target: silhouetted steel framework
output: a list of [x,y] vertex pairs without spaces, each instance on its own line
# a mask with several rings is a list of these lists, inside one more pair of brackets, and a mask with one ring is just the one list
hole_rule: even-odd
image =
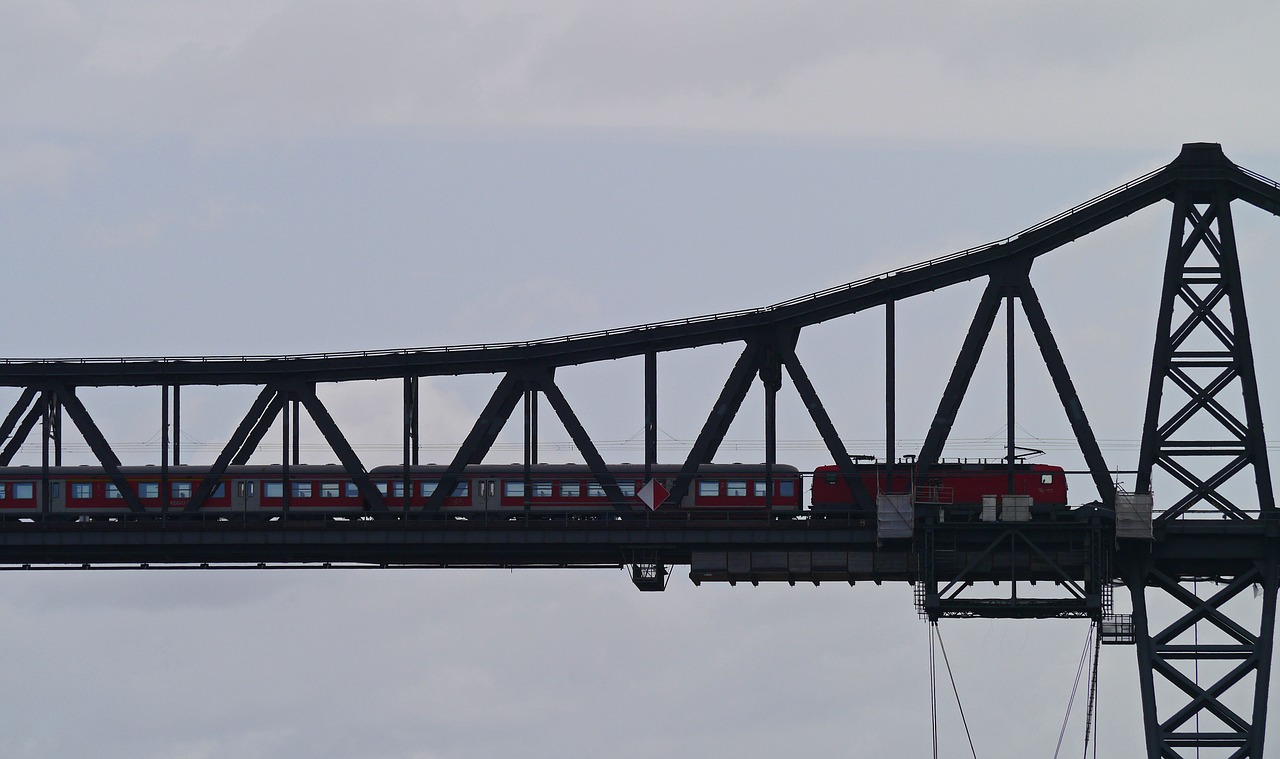
[[[43,498],[62,457],[63,414],[69,417],[138,519],[79,522],[40,519],[0,523],[0,565],[178,565],[182,566],[353,563],[387,566],[626,566],[640,589],[662,590],[672,565],[689,564],[693,581],[911,581],[925,616],[1086,617],[1104,621],[1104,638],[1137,645],[1148,756],[1179,757],[1187,746],[1232,757],[1261,757],[1277,599],[1278,530],[1231,212],[1236,199],[1280,214],[1280,185],[1230,163],[1217,144],[1188,144],[1172,163],[1005,240],[767,307],[539,341],[392,351],[290,356],[7,360],[0,364],[0,385],[23,390],[0,426],[0,467],[8,464],[39,425]],[[658,463],[657,361],[662,352],[736,342],[744,346],[674,482],[671,498],[677,502],[717,451],[756,378],[764,388],[766,473],[776,464],[776,397],[788,376],[862,512],[893,516],[893,502],[866,489],[796,350],[803,327],[877,307],[886,311],[886,460],[895,461],[895,302],[980,277],[988,280],[914,468],[919,483],[938,462],[979,359],[1003,305],[1007,328],[1008,460],[1014,462],[1014,304],[1021,308],[1098,491],[1095,506],[1070,521],[945,522],[938,506],[918,497],[898,531],[859,519],[783,519],[753,523],[653,520],[630,512],[614,475],[555,380],[559,367],[643,355],[646,475]],[[1032,284],[1030,272],[1036,257],[1165,199],[1174,207],[1135,493],[1118,492]],[[404,382],[404,491],[409,494],[409,468],[418,463],[420,377],[497,373],[496,388],[432,494],[390,510],[357,453],[316,393],[318,383],[397,378]],[[459,521],[434,518],[468,465],[482,462],[517,406],[523,404],[526,492],[537,457],[539,397],[545,398],[622,518],[595,522],[542,520]],[[203,520],[202,507],[229,466],[245,463],[280,419],[285,508],[288,517],[289,467],[300,465],[298,427],[305,410],[372,509],[368,520],[244,521]],[[76,392],[80,387],[151,386],[162,389],[161,519],[147,518],[120,460]],[[168,479],[180,462],[181,387],[195,385],[250,385],[262,389],[181,511],[168,509]],[[1262,595],[1262,615],[1254,624],[1234,618],[1229,603],[1251,587]],[[1151,473],[1159,467],[1186,492],[1161,495],[1159,515],[1151,522]],[[1134,601],[1132,621],[1109,615],[1112,586],[1126,584]],[[1154,623],[1154,595],[1167,595],[1187,611],[1166,622]],[[1018,587],[1039,581],[1061,590],[1059,597],[1018,597]],[[1005,597],[974,597],[974,584],[1004,581]],[[1202,641],[1200,622],[1218,633]]]

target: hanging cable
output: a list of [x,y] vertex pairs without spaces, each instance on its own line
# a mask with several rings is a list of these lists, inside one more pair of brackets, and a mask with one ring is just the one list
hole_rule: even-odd
[[948,674],[953,690],[971,752],[974,758],[977,759],[976,753],[967,721],[960,698],[954,677],[949,662],[944,643],[941,637],[939,628],[936,621],[933,621],[933,628],[934,634],[937,638],[937,642],[942,654],[944,662],[947,668]]
[[929,636],[929,672],[931,703],[931,717],[933,758],[938,759],[939,754],[937,716],[936,669],[934,636],[931,628]]
[[1089,658],[1094,629],[1090,626],[1078,665],[1069,700],[1064,717],[1054,754],[1054,759],[1056,759],[1059,755],[1081,679],[1085,671]]
[[1093,624],[1094,630],[1094,650],[1086,718],[1086,727],[1083,758],[1087,759],[1089,751],[1089,744],[1091,731],[1093,735],[1093,753],[1094,759],[1097,757],[1097,732],[1096,723],[1097,719],[1098,673],[1102,638],[1101,637],[1100,622],[1095,620]]
[[[1199,619],[1197,618],[1193,625],[1193,644],[1196,655],[1194,661],[1194,683],[1199,690],[1199,671],[1200,655],[1198,629],[1199,631]],[[1200,717],[1201,709],[1197,709],[1195,713],[1195,728],[1196,734],[1200,734]],[[1199,600],[1198,585],[1198,579],[1193,582],[1193,595]],[[1196,748],[1196,758],[1200,759],[1200,748],[1199,741],[1197,741]]]

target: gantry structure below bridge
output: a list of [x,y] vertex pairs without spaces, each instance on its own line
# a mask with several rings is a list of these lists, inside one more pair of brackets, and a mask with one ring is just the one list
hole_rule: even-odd
[[[1280,214],[1280,185],[1230,162],[1216,143],[1187,144],[1171,163],[1002,241],[762,308],[529,342],[351,353],[280,356],[3,360],[0,385],[20,392],[0,425],[0,468],[37,445],[38,511],[0,522],[0,567],[458,566],[541,567],[626,566],[641,590],[662,590],[676,566],[688,566],[693,582],[910,582],[922,617],[1090,618],[1101,622],[1104,641],[1136,647],[1148,757],[1262,757],[1274,637],[1279,535],[1232,212],[1238,201]],[[936,468],[986,342],[1003,309],[1007,323],[1007,458],[1015,462],[1013,323],[1020,306],[1098,494],[1090,505],[1034,520],[1012,493],[964,520],[916,488],[914,495],[870,492],[796,350],[802,329],[874,308],[885,313],[885,462],[896,462],[895,303],[973,279],[987,282],[921,448],[912,454],[911,477],[922,484]],[[555,380],[560,367],[643,356],[646,481],[658,463],[658,361],[661,353],[729,343],[742,348],[679,471],[666,481],[669,503],[679,503],[717,453],[748,392],[759,382],[764,394],[765,479],[772,480],[777,462],[777,395],[789,378],[852,497],[847,511],[701,515],[636,508]],[[1134,492],[1117,488],[1031,280],[1035,259],[1150,205],[1169,202],[1172,213]],[[325,383],[380,379],[403,381],[403,489],[419,459],[419,381],[442,375],[494,375],[498,385],[432,491],[396,509],[316,392]],[[603,492],[611,511],[596,518],[523,514],[457,519],[446,514],[445,498],[489,452],[502,429],[523,405],[525,493],[530,493],[537,464],[539,400],[551,407]],[[97,387],[153,387],[160,391],[159,501],[141,492],[77,391]],[[181,464],[181,392],[184,387],[253,386],[259,393],[191,492],[173,500],[168,485]],[[366,506],[362,515],[303,519],[287,513],[290,467],[302,467],[297,429],[305,417],[316,425]],[[247,463],[272,428],[280,428],[286,512],[271,518],[213,513],[206,507],[233,468]],[[121,501],[121,514],[105,519],[70,518],[53,507],[62,469],[62,431],[70,421]],[[1113,615],[1110,601],[1117,586],[1129,590],[1132,615]],[[1177,486],[1155,502],[1150,487],[1157,472]]]

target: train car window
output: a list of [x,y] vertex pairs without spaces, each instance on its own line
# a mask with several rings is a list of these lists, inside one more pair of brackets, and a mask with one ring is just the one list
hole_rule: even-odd
[[437,481],[422,481],[420,484],[420,495],[423,497],[429,497],[433,495],[437,489],[438,483]]
[[308,498],[312,497],[313,488],[311,482],[291,482],[291,495],[294,497]]
[[34,483],[14,483],[12,487],[13,495],[13,499],[34,499]]
[[7,488],[5,484],[0,483],[0,499],[5,499],[6,493]]
[[778,485],[779,496],[784,497],[794,497],[795,493],[795,482],[791,480],[782,480]]
[[392,481],[392,488],[391,492],[393,497],[403,498],[405,490],[403,480]]
[[319,494],[321,498],[339,498],[341,490],[339,483],[320,483]]
[[564,498],[576,498],[580,497],[581,491],[581,485],[577,482],[560,482],[560,495]]
[[602,498],[606,495],[602,486],[596,482],[588,482],[587,495],[589,497]]
[[1042,474],[1041,479],[1041,483],[1044,485],[1048,485],[1052,484],[1053,478],[1051,474]]
[[71,483],[70,496],[73,499],[88,499],[92,498],[92,484],[88,483]]
[[106,486],[106,499],[120,499],[122,496],[117,486],[113,483],[108,483]]
[[504,497],[523,497],[525,493],[525,489],[524,482],[520,481],[505,481],[503,484],[503,493]]
[[172,497],[189,499],[192,494],[192,483],[188,482],[173,482],[171,485],[171,493]]
[[225,483],[219,482],[215,487],[210,497],[213,498],[220,498],[225,497],[226,490]]
[[283,498],[283,483],[279,481],[263,482],[263,496],[267,498]]
[[745,497],[747,494],[747,485],[746,481],[737,481],[731,480],[726,482],[726,496],[733,497]]
[[533,497],[538,498],[551,498],[553,494],[552,482],[547,481],[533,483]]
[[389,491],[388,484],[387,482],[375,482],[375,486],[381,495],[387,496]]
[[766,482],[762,481],[753,481],[753,495],[756,497],[764,497],[766,493]]
[[159,498],[159,482],[146,482],[138,484],[138,489],[139,497],[152,499]]
[[347,498],[355,498],[359,497],[359,487],[353,482],[347,482],[345,485],[345,494]]
[[456,498],[465,497],[469,497],[469,482],[464,480],[459,482],[455,487],[452,496]]
[[634,497],[636,492],[636,486],[634,481],[619,481],[618,484],[623,496],[628,497]]
[[716,480],[701,480],[698,484],[698,495],[702,497],[711,497],[720,495],[720,482]]

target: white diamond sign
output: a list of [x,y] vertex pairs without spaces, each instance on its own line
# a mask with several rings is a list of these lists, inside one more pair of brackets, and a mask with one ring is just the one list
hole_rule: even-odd
[[649,480],[637,493],[638,497],[652,510],[656,510],[665,500],[669,494],[668,490],[657,480]]

